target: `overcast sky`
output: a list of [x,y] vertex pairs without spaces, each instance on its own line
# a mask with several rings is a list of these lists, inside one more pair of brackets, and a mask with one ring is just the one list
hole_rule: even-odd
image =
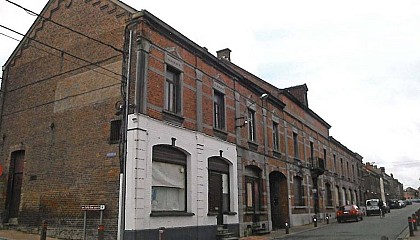
[[[407,187],[419,188],[420,184],[420,1],[363,0],[342,1],[332,0],[294,0],[228,1],[216,0],[199,2],[190,0],[167,1],[161,0],[138,1],[134,0],[125,0],[124,2],[137,10],[146,9],[199,45],[208,48],[209,52],[215,55],[217,50],[229,47],[232,51],[230,61],[281,89],[306,83],[308,87],[309,107],[331,125],[330,134],[348,148],[364,157],[364,162],[372,162],[379,167],[385,167],[388,174],[392,174]],[[36,18],[5,1],[0,1],[0,24],[25,34]],[[23,38],[0,27],[0,65],[4,64],[19,42],[2,35],[6,34],[17,39]],[[48,0],[12,0],[17,3],[39,14]]]

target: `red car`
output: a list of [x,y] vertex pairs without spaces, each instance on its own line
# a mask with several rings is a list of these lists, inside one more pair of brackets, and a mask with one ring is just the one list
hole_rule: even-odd
[[347,220],[355,220],[357,223],[359,220],[363,220],[363,212],[355,205],[347,205],[339,207],[336,213],[336,217],[338,222],[340,223]]

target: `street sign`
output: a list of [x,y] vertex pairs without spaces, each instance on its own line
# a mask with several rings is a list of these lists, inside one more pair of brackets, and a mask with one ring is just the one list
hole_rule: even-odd
[[101,211],[105,210],[105,205],[103,204],[99,204],[101,205],[82,205],[81,208],[82,210],[87,211]]

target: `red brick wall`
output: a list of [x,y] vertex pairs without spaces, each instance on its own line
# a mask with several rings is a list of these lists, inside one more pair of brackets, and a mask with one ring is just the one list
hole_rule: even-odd
[[[38,225],[44,218],[52,225],[82,227],[83,214],[79,205],[88,204],[106,204],[104,218],[108,230],[115,231],[117,222],[118,206],[119,171],[118,144],[109,144],[110,121],[116,119],[114,105],[121,98],[120,91],[122,55],[108,47],[49,22],[36,22],[30,36],[42,42],[62,50],[62,53],[33,41],[24,45],[19,49],[6,67],[7,75],[3,84],[5,91],[1,127],[1,135],[4,139],[1,143],[1,162],[5,167],[4,173],[8,174],[11,152],[18,149],[25,150],[25,161],[19,220],[19,224]],[[106,1],[94,6],[84,1],[75,1],[68,7],[62,1],[56,1],[45,11],[45,16],[71,28],[121,49],[123,45],[124,27],[128,16],[120,7],[113,11],[114,5]],[[90,64],[73,57],[70,54],[92,62],[97,62],[111,71],[107,71],[94,65],[87,68],[80,67]],[[4,207],[6,191],[4,186],[0,202]],[[116,153],[117,157],[107,157],[107,153]],[[2,180],[6,186],[7,175],[3,175]],[[98,215],[92,215],[88,216],[98,219]]]

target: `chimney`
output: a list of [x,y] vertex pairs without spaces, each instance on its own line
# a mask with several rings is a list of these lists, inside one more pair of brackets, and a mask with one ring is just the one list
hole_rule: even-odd
[[230,56],[231,50],[229,48],[225,48],[225,49],[220,50],[216,52],[217,54],[217,58],[220,59],[224,59],[230,61]]
[[381,172],[384,173],[385,173],[385,167],[380,167]]

